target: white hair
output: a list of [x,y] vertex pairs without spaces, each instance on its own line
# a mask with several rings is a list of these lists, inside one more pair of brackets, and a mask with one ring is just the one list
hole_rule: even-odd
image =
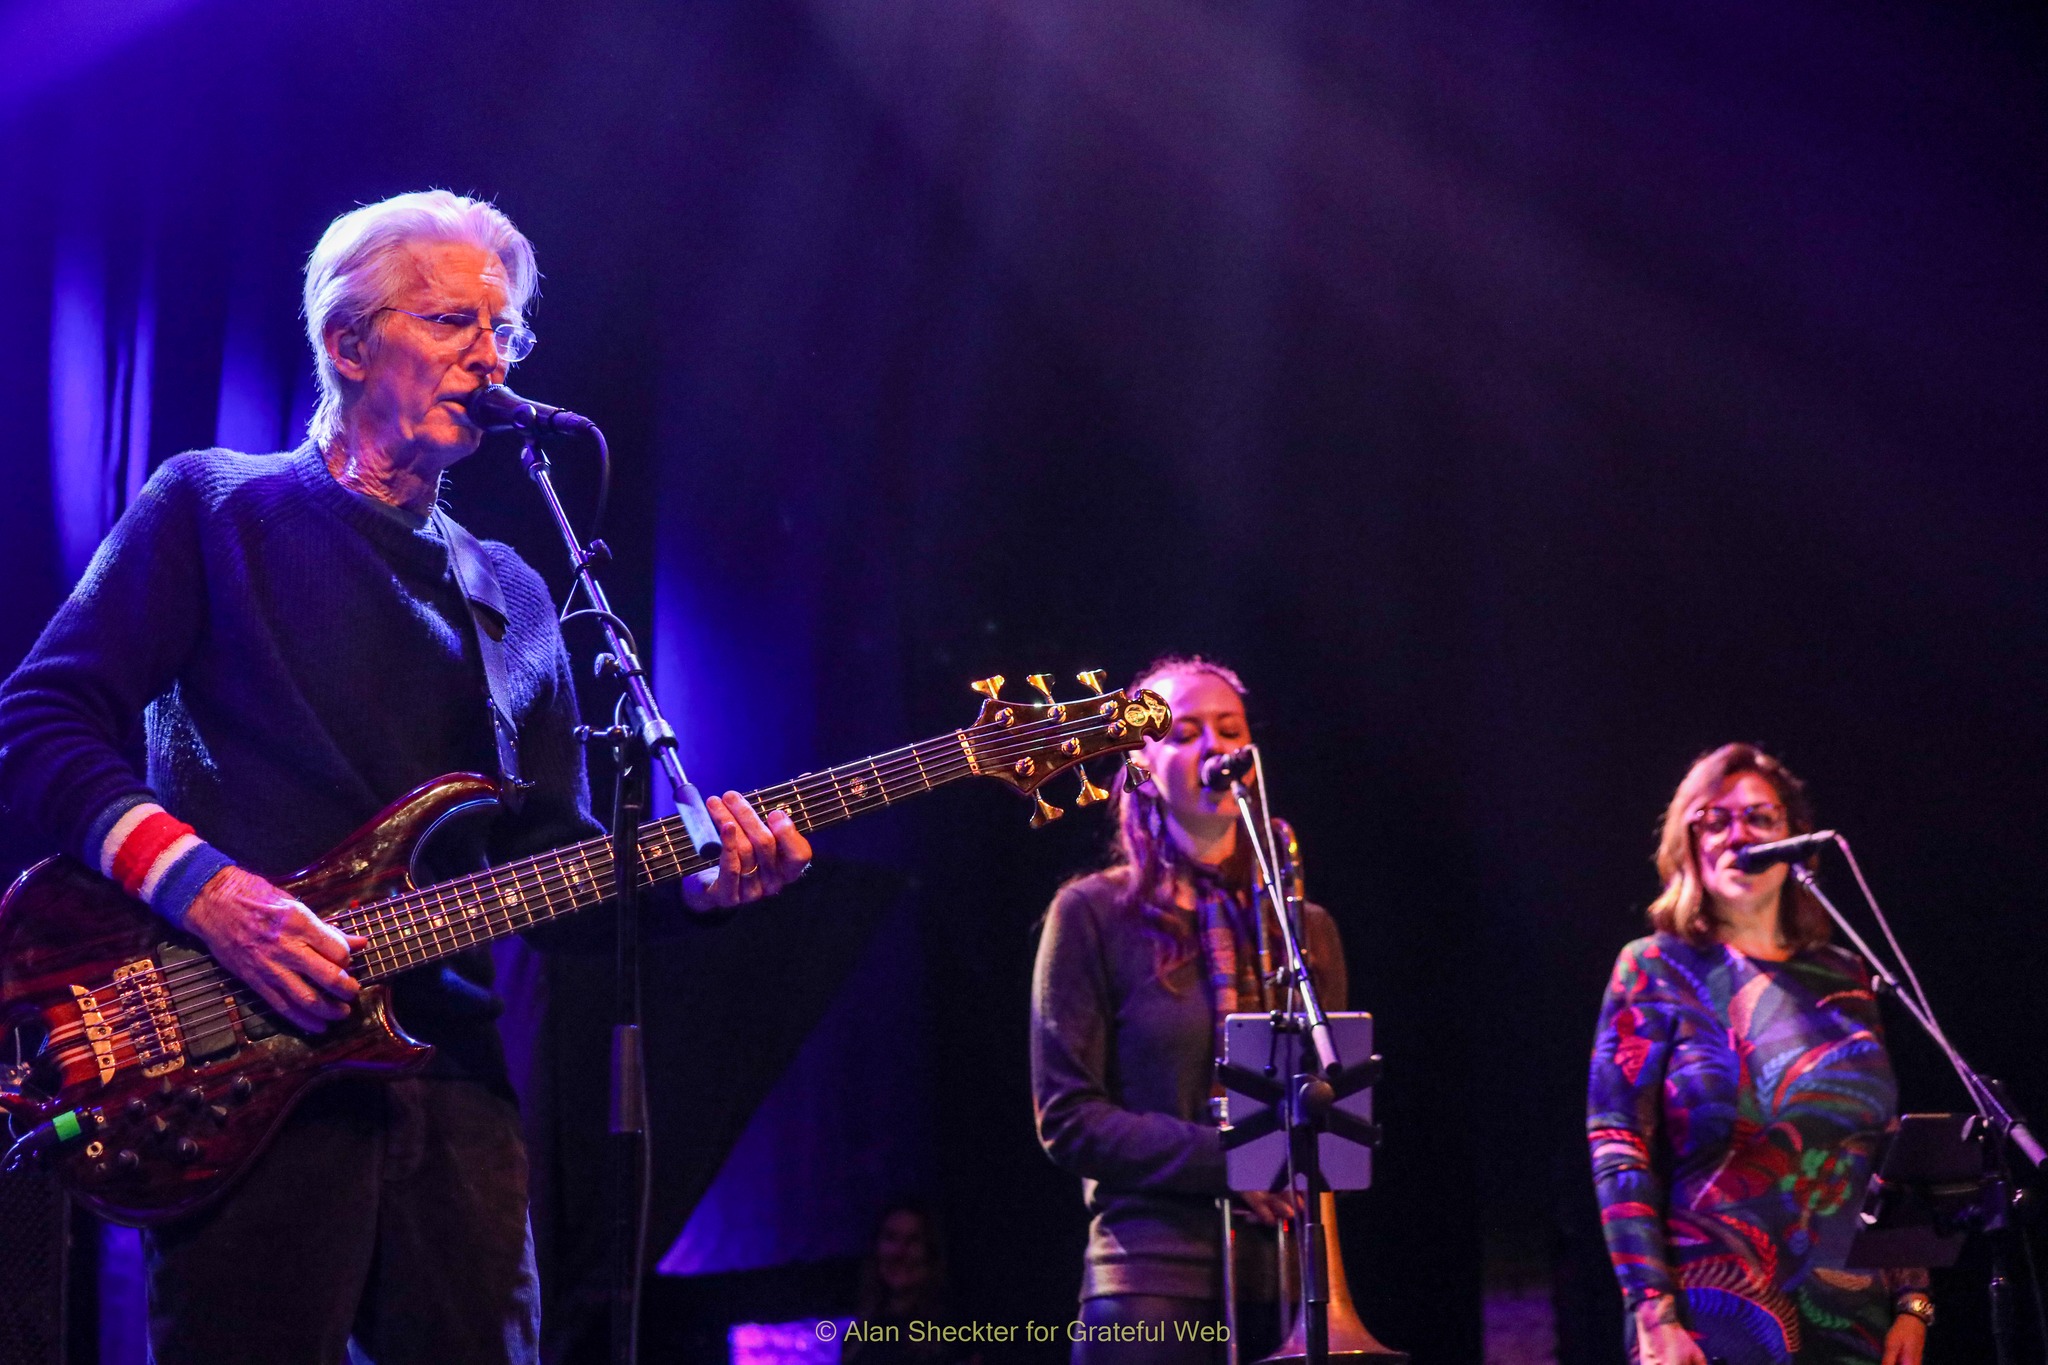
[[413,243],[444,242],[470,245],[496,253],[507,275],[509,306],[515,317],[522,315],[537,290],[538,273],[532,244],[495,205],[438,190],[399,195],[349,211],[329,224],[306,264],[303,306],[308,338],[315,356],[320,398],[309,424],[309,436],[323,447],[339,435],[342,385],[324,341],[329,331],[359,327],[377,311],[390,305],[411,278],[407,248]]

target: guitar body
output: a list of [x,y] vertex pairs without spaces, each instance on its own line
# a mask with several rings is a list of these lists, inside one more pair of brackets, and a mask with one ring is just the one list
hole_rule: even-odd
[[[134,1226],[184,1217],[220,1197],[239,1180],[306,1092],[338,1076],[396,1077],[420,1070],[433,1049],[409,1038],[390,1011],[387,986],[366,986],[349,1016],[317,1034],[303,1034],[273,1014],[240,983],[205,973],[204,944],[172,928],[106,878],[68,857],[56,857],[25,872],[0,903],[0,1031],[22,1029],[48,1039],[36,1060],[0,1070],[0,1100],[18,1133],[55,1120],[65,1136],[75,1120],[77,1136],[53,1146],[45,1160],[78,1199],[102,1218]],[[323,918],[410,890],[413,853],[447,814],[496,797],[489,778],[461,773],[437,779],[396,802],[319,861],[279,883]]]

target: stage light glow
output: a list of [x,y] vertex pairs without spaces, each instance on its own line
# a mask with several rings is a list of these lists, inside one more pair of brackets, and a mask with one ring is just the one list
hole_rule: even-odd
[[15,5],[0,15],[0,53],[7,53],[7,61],[0,65],[0,113],[23,104],[44,91],[82,73],[177,14],[194,7],[196,0],[36,0]]
[[840,1342],[851,1319],[806,1319],[773,1324],[743,1323],[733,1325],[728,1334],[730,1365],[836,1365],[840,1357]]

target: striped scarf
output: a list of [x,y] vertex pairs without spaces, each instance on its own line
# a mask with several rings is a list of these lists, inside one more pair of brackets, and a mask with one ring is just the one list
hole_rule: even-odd
[[1197,928],[1211,993],[1214,1056],[1220,1062],[1224,1055],[1225,1022],[1229,1014],[1263,1009],[1257,950],[1257,934],[1250,910],[1231,887],[1205,869],[1194,874],[1193,885],[1197,900]]

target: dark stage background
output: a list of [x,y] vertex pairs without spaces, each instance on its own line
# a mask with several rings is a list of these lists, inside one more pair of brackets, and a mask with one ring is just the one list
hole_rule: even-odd
[[[0,657],[18,659],[141,472],[181,448],[295,443],[310,369],[295,323],[298,266],[326,220],[356,203],[431,184],[493,196],[537,243],[547,282],[520,388],[602,420],[619,458],[613,590],[653,643],[699,781],[746,788],[954,727],[971,716],[970,677],[1103,666],[1124,677],[1161,650],[1210,651],[1244,670],[1282,809],[1301,829],[1314,896],[1335,909],[1388,1062],[1380,1188],[1351,1202],[1352,1278],[1373,1329],[1430,1363],[1480,1360],[1482,1282],[1551,1278],[1563,1361],[1618,1359],[1618,1302],[1598,1241],[1580,1126],[1585,1054],[1604,975],[1652,892],[1652,822],[1692,756],[1732,737],[1763,741],[1810,778],[1824,822],[1854,836],[1954,1037],[2037,1115],[2048,1114],[2038,856],[2048,832],[2043,430],[2048,38],[2038,6],[1733,2],[1674,7],[1600,3],[772,0],[561,6],[23,0],[0,9],[0,404],[8,414]],[[823,838],[839,867],[799,900],[661,950],[658,1248],[666,1245],[874,932],[911,916],[911,1175],[948,1215],[962,1309],[995,1322],[1069,1317],[1083,1226],[1074,1182],[1045,1163],[1031,1135],[1024,1038],[1032,924],[1059,880],[1099,856],[1105,824],[1081,815],[1034,836],[1004,792],[959,790]],[[602,1087],[600,962],[552,961],[531,1095],[556,1348],[582,1331]],[[844,1311],[845,1274],[816,1266],[664,1283],[649,1307],[663,1351],[715,1353],[724,1313]],[[561,581],[560,555],[508,452],[490,449],[456,473],[453,509]],[[1967,1278],[1948,1280],[1933,1360],[1988,1360]],[[1963,1102],[1901,1017],[1893,1037],[1913,1109]],[[39,852],[10,824],[12,862]]]

